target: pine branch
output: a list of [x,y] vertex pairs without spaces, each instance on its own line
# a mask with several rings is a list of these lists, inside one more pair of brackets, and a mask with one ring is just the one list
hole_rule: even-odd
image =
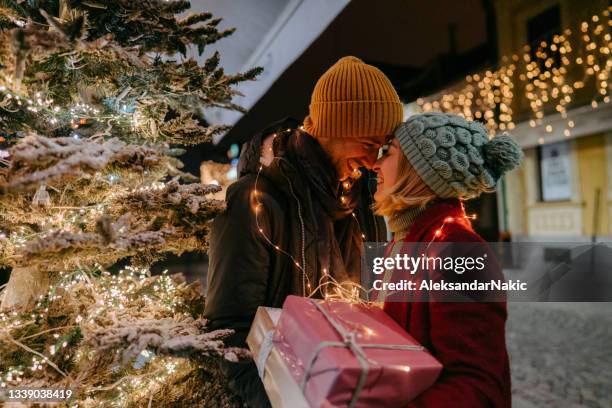
[[101,350],[118,348],[120,346],[124,349],[122,356],[124,363],[133,363],[143,351],[151,351],[156,354],[177,355],[187,355],[220,356],[231,361],[250,358],[249,354],[245,349],[233,348],[225,348],[222,339],[233,333],[233,330],[224,330],[206,331],[207,320],[203,319],[195,319],[189,316],[179,316],[174,318],[157,319],[143,318],[126,318],[116,322],[111,326],[93,332],[89,334],[91,346]]
[[134,172],[140,172],[163,165],[164,160],[154,149],[135,145],[127,145],[118,139],[100,140],[65,138],[56,138],[52,139],[32,134],[20,140],[18,144],[10,149],[11,161],[6,173],[8,178],[0,188],[4,193],[36,188],[41,184],[52,184],[85,177],[100,171],[110,166],[117,168],[129,169]]

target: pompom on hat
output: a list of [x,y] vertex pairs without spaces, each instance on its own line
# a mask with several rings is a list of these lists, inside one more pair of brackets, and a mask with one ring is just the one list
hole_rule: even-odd
[[444,198],[456,197],[462,199],[476,198],[483,192],[491,192],[495,190],[499,178],[505,173],[517,167],[521,162],[523,154],[519,146],[506,134],[489,139],[487,130],[481,122],[469,121],[460,116],[433,112],[411,116],[395,130],[395,135],[405,155],[418,174],[437,196]]
[[353,138],[391,135],[394,130],[403,120],[403,106],[396,92],[388,78],[377,68],[364,62],[356,57],[349,56],[342,58],[326,71],[317,82],[312,93],[309,114],[304,121],[304,131],[317,138]]

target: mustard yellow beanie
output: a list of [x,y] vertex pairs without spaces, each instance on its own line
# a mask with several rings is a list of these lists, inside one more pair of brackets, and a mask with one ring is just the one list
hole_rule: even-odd
[[304,131],[317,138],[358,137],[383,136],[392,134],[397,125],[402,122],[403,114],[403,108],[399,98],[389,79],[376,67],[366,64],[358,58],[352,56],[348,56],[341,59],[323,74],[316,84],[311,99],[309,114],[304,121]]

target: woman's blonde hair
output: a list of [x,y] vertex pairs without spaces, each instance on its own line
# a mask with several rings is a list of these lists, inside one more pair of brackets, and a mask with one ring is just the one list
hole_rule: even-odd
[[437,198],[436,194],[427,186],[407,159],[404,154],[400,154],[398,160],[398,178],[388,195],[382,200],[377,202],[372,206],[377,215],[388,216],[392,216],[408,208],[417,206],[424,207],[433,199]]

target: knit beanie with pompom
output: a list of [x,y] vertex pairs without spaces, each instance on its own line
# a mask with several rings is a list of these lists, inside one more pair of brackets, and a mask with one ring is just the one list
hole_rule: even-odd
[[405,155],[418,174],[437,196],[444,198],[470,199],[478,196],[483,192],[493,192],[499,179],[505,173],[517,167],[521,162],[523,154],[519,146],[506,134],[489,139],[487,130],[481,122],[469,121],[460,116],[435,112],[413,115],[395,130],[395,135]]

